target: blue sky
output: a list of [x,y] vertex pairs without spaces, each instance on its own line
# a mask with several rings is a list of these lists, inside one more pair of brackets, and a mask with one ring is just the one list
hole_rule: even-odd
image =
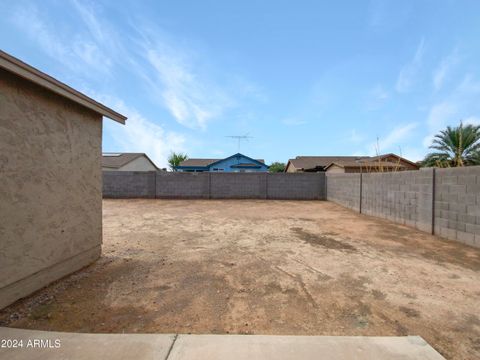
[[255,158],[265,158],[267,162],[287,160],[298,155],[370,155],[376,152],[378,138],[379,152],[398,152],[416,161],[427,153],[432,135],[449,124],[454,125],[461,119],[468,123],[480,123],[480,2],[472,0],[356,1],[211,1],[65,1],[61,0],[27,1],[3,1],[0,22],[0,48],[128,116],[126,127],[104,119],[103,151],[145,152],[163,167],[170,151],[186,151],[190,157],[225,157],[238,151],[236,141],[225,136],[249,134],[253,138],[243,143],[240,151]]

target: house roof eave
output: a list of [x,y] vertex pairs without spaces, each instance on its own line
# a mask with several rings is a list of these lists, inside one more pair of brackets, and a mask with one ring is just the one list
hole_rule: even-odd
[[61,96],[77,103],[99,114],[122,124],[125,124],[127,117],[117,112],[98,102],[67,85],[16,58],[1,50],[0,51],[0,67],[18,76],[28,80]]

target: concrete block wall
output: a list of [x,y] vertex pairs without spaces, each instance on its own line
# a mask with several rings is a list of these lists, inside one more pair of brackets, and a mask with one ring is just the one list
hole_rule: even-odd
[[433,184],[432,169],[423,169],[419,171],[407,171],[387,173],[369,173],[362,174],[362,192],[361,196],[362,206],[362,213],[388,219],[398,223],[411,226],[423,231],[432,232]]
[[435,234],[444,238],[461,242],[471,246],[480,247],[480,166],[459,168],[437,169],[428,168],[417,171],[411,171],[388,173],[350,174],[326,174],[327,199],[362,213],[391,220],[395,222],[411,226],[423,231]]
[[325,173],[272,173],[267,175],[267,199],[288,199],[321,200],[325,200]]
[[104,198],[166,198],[235,199],[280,199],[325,200],[325,173],[288,174],[284,173],[275,174],[265,173],[202,173],[138,172],[123,172],[105,171],[103,175],[103,184]]
[[120,171],[103,171],[103,197],[106,198],[156,198],[156,171],[148,172]]
[[185,173],[177,172],[179,173],[167,172],[157,172],[156,181],[156,198],[189,198],[208,199],[210,191],[210,178],[208,173]]
[[360,174],[326,174],[326,199],[356,211],[360,211],[360,190],[361,186],[360,181]]
[[435,191],[434,230],[437,235],[473,246],[480,247],[480,166],[473,167],[437,169],[435,176]]
[[210,198],[215,199],[265,199],[267,192],[267,173],[210,173]]

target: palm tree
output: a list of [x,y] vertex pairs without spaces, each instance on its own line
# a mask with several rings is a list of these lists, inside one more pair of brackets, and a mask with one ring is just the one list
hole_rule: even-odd
[[423,161],[423,166],[454,167],[473,165],[480,165],[480,126],[470,125],[464,125],[461,121],[458,127],[448,127],[435,136],[430,148],[436,151],[427,155]]
[[188,157],[187,154],[182,153],[178,153],[172,152],[168,158],[168,160],[169,166],[172,171],[176,171],[176,167],[183,161],[184,161],[189,158]]

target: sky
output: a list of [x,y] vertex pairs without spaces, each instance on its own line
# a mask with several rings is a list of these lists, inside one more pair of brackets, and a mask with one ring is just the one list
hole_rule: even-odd
[[461,121],[480,125],[480,2],[475,0],[355,0],[323,1],[245,0],[97,1],[61,0],[24,1],[2,1],[0,23],[0,48],[121,113],[129,117],[125,126],[108,119],[103,119],[103,152],[145,152],[161,167],[165,167],[170,152],[185,152],[190,157],[223,158],[238,152],[238,141],[227,136],[248,135],[249,139],[242,141],[239,151],[251,157],[284,162],[299,155],[373,155],[377,153],[395,152],[415,161],[425,157],[434,134],[448,125],[456,125]]

